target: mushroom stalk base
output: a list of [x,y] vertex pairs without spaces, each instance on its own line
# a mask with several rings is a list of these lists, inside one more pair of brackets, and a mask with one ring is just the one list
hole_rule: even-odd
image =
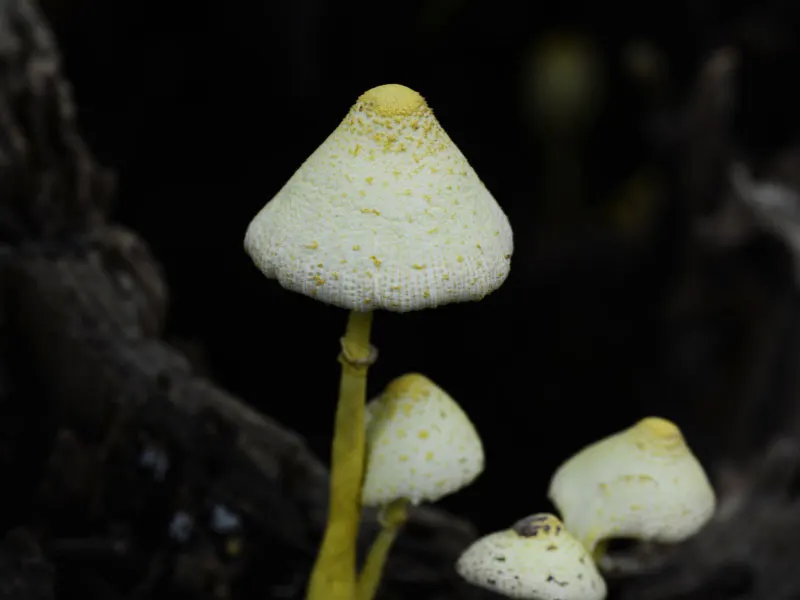
[[339,358],[342,368],[338,405],[336,413],[332,452],[328,522],[319,553],[311,575],[307,596],[307,600],[354,600],[356,596],[356,544],[361,508],[360,500],[365,458],[365,429],[364,420],[367,372],[376,357],[376,351],[369,345],[373,313],[351,311],[345,334],[341,340],[342,350]]
[[365,563],[358,580],[356,600],[373,600],[376,595],[390,550],[400,530],[407,520],[407,512],[408,500],[400,499],[391,503],[382,511],[380,519],[382,528],[370,549]]

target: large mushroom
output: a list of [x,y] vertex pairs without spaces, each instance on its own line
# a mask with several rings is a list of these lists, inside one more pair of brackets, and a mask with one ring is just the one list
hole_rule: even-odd
[[341,123],[249,224],[244,241],[245,250],[266,277],[276,279],[283,287],[350,311],[340,356],[342,372],[333,443],[329,519],[317,562],[312,573],[308,596],[310,600],[352,600],[355,593],[355,546],[360,510],[359,501],[364,464],[364,411],[367,370],[377,355],[369,343],[373,311],[379,309],[400,312],[431,308],[448,303],[481,299],[499,287],[508,276],[513,248],[512,231],[507,217],[437,120],[421,95],[407,87],[393,84],[375,87],[362,95]]

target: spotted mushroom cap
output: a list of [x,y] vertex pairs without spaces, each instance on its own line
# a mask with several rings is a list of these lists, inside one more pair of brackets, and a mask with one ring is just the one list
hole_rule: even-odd
[[715,493],[701,465],[688,446],[678,427],[666,419],[649,416],[627,429],[590,445],[564,463],[552,478],[548,495],[559,511],[569,531],[593,550],[599,541],[609,538],[632,538],[667,543],[682,541],[696,533],[712,517],[716,504]]
[[426,500],[433,502],[470,484],[484,469],[484,452],[478,433],[466,414],[450,396],[426,377],[418,374],[407,374],[392,381],[380,396],[367,405],[366,422],[367,456],[362,501],[365,506],[380,506],[404,497],[414,505]]
[[533,515],[519,521],[510,529],[490,534],[474,542],[461,556],[455,567],[460,576],[470,583],[511,598],[545,600],[603,600],[607,593],[606,584],[586,550],[565,528],[556,516],[542,513]]
[[244,241],[245,250],[266,277],[277,279],[283,287],[350,310],[384,309],[399,312],[428,308],[452,302],[478,300],[499,287],[508,276],[513,248],[512,232],[508,219],[455,144],[444,131],[422,96],[403,85],[390,84],[373,88],[362,95],[341,123],[249,224]]

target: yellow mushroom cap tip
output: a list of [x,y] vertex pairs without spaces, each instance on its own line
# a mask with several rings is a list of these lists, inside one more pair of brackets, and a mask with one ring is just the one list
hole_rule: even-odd
[[660,438],[673,437],[680,434],[679,428],[672,422],[666,419],[658,417],[648,417],[641,420],[637,423],[636,428],[654,437]]
[[419,93],[405,86],[398,84],[386,84],[370,89],[360,96],[359,100],[368,110],[372,110],[382,116],[401,116],[408,115],[427,105],[425,100]]
[[421,391],[436,388],[435,384],[428,378],[423,375],[416,373],[410,373],[398,377],[391,381],[386,387],[384,393],[392,397],[396,396],[405,395],[412,396]]

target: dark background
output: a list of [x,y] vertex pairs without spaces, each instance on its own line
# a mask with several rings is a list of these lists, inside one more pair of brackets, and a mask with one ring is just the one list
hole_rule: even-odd
[[[682,251],[690,230],[670,175],[674,158],[660,141],[679,128],[669,117],[683,106],[700,65],[721,45],[737,48],[741,63],[733,137],[738,153],[755,167],[796,142],[798,94],[796,90],[798,10],[793,2],[654,1],[640,4],[445,0],[395,3],[229,0],[222,2],[54,0],[44,3],[64,53],[66,75],[74,84],[82,131],[101,162],[116,169],[120,178],[116,218],[143,234],[165,267],[173,299],[168,329],[174,343],[193,352],[210,376],[267,414],[303,434],[317,453],[327,458],[337,387],[337,342],[345,323],[346,313],[283,290],[259,274],[241,248],[246,224],[336,126],[360,93],[382,83],[399,82],[420,91],[512,221],[516,247],[509,281],[483,302],[402,315],[376,314],[374,340],[382,354],[370,377],[371,394],[405,371],[420,371],[435,380],[467,410],[484,438],[489,465],[476,484],[442,503],[487,529],[504,527],[521,516],[547,508],[544,494],[551,471],[577,448],[651,413],[676,419],[702,457],[709,460],[735,453],[738,444],[725,408],[747,380],[747,355],[741,353],[764,315],[736,303],[749,290],[792,295],[785,249],[767,235],[759,236],[705,272],[700,307],[674,316],[674,304],[686,272]],[[604,86],[595,117],[582,129],[583,186],[578,209],[559,211],[561,184],[548,167],[552,141],[532,125],[527,89],[535,73],[532,58],[538,43],[559,31],[593,42]],[[664,70],[641,74],[630,66],[638,47],[657,55]],[[765,435],[786,416],[764,397],[757,412]]]

